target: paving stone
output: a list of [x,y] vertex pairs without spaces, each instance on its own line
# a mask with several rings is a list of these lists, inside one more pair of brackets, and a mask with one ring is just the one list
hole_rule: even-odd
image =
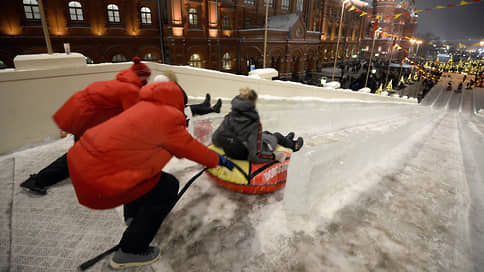
[[0,270],[1,272],[9,270],[9,262],[11,254],[11,217],[12,213],[11,208],[13,197],[13,192],[14,172],[15,162],[13,158],[7,158],[0,161],[0,233]]

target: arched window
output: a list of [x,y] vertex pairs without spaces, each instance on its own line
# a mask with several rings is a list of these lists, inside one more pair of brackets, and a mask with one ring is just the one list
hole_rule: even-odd
[[158,59],[156,55],[151,53],[148,53],[144,55],[143,60],[148,61],[157,61]]
[[150,8],[146,7],[142,7],[141,10],[141,20],[142,24],[152,24],[152,17]]
[[107,7],[108,17],[108,21],[111,23],[119,23],[120,21],[120,13],[119,8],[117,5],[113,4],[109,4]]
[[113,64],[114,63],[119,62],[126,62],[127,60],[127,58],[122,54],[116,54],[118,55],[114,55],[112,59]]
[[269,2],[269,7],[272,8],[273,6],[273,0],[268,0],[264,0],[264,7],[266,7],[267,1]]
[[70,19],[72,21],[82,21],[84,20],[82,6],[79,2],[75,1],[72,1],[68,3]]
[[228,52],[223,55],[223,69],[226,70],[231,70],[232,68],[232,56]]
[[197,9],[193,8],[190,8],[189,11],[188,15],[189,23],[190,25],[194,26],[198,25],[198,18]]
[[201,58],[199,54],[194,54],[190,56],[189,63],[190,66],[200,68],[202,67],[202,63]]
[[23,3],[25,15],[26,19],[31,20],[37,20],[41,18],[39,6],[37,0],[23,0]]
[[302,0],[297,0],[297,12],[302,12],[303,10],[304,1]]
[[286,10],[288,10],[290,5],[290,1],[288,0],[282,0],[281,7],[281,9]]

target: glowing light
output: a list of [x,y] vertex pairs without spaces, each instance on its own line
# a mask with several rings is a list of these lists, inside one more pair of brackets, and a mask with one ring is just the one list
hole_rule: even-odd
[[174,36],[183,36],[183,29],[184,31],[183,27],[173,27],[172,30]]
[[212,37],[217,37],[218,31],[217,29],[209,29],[209,36]]
[[230,30],[224,30],[223,32],[224,36],[230,37],[232,35],[232,31]]
[[415,39],[410,39],[410,42],[413,44],[415,44],[417,40]]
[[417,40],[416,43],[417,44],[419,45],[423,43],[423,41],[419,40]]

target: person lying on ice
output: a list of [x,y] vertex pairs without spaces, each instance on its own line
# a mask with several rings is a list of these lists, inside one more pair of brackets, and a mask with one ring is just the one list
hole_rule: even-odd
[[[156,82],[160,78],[156,77],[155,82],[143,87],[140,92],[140,101],[128,110],[93,128],[89,129],[67,153],[69,172],[79,203],[91,209],[111,209],[125,204],[125,221],[128,226],[119,243],[120,247],[111,260],[110,265],[114,268],[145,265],[155,262],[160,257],[160,249],[149,245],[176,200],[179,186],[178,180],[170,174],[161,171],[173,156],[189,159],[212,168],[221,165],[231,169],[233,166],[230,161],[212,151],[194,139],[186,130],[184,108],[187,102],[186,94],[175,81]],[[174,78],[174,75],[165,74],[161,79]]]
[[[138,102],[139,91],[146,83],[151,74],[150,68],[146,65],[142,63],[140,58],[136,57],[133,60],[134,64],[128,69],[120,71],[113,80],[95,82],[89,85],[83,90],[77,92],[67,100],[63,106],[54,114],[53,118],[59,128],[74,135],[75,141],[81,137],[86,130],[99,124],[115,116],[134,105]],[[43,195],[47,194],[47,188],[69,177],[66,154],[56,160],[36,174],[32,174],[27,180],[23,182],[20,186],[32,193]]]
[[303,138],[300,137],[293,141],[294,133],[290,132],[286,137],[278,133],[263,132],[258,112],[256,111],[257,93],[249,88],[242,88],[239,95],[232,100],[232,111],[225,116],[224,120],[214,133],[212,137],[212,142],[217,146],[222,148],[228,157],[240,160],[248,160],[254,163],[265,163],[274,160],[281,162],[285,161],[286,157],[284,152],[274,152],[277,145],[279,145],[290,148],[295,152],[299,150],[303,145]]

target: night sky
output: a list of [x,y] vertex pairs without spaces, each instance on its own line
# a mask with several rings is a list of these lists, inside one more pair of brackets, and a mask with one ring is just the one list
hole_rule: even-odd
[[[484,39],[484,2],[477,3],[463,6],[434,10],[420,13],[419,15],[417,32],[420,33],[430,32],[440,37],[441,40],[456,41],[471,41],[476,42]],[[445,6],[449,4],[459,4],[461,0],[415,0],[417,10],[428,8],[432,8],[438,5]],[[472,2],[472,0],[465,0],[468,2]]]

